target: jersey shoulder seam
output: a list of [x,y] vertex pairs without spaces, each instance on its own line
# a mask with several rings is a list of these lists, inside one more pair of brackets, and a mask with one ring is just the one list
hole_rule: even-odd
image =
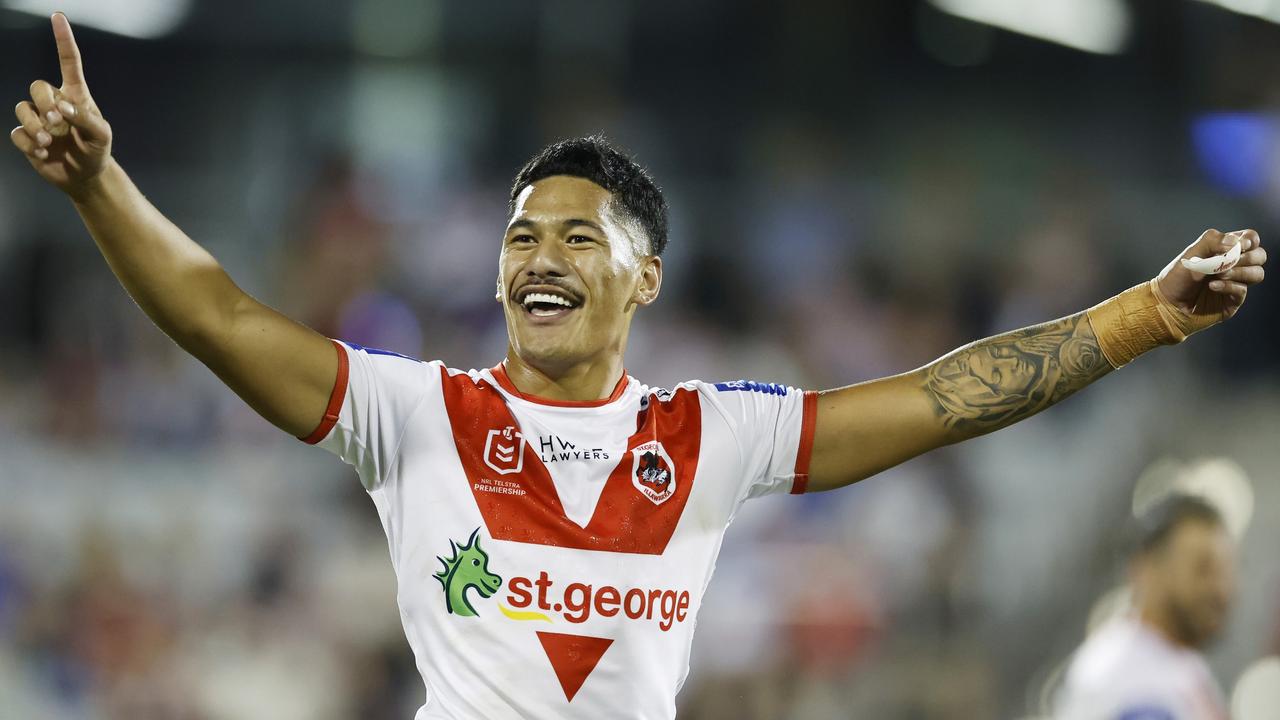
[[[721,404],[720,399],[713,394],[715,387],[713,383],[697,380],[691,380],[681,384],[676,387],[687,385],[698,395],[700,405],[706,400],[714,410],[728,429],[733,438],[738,457],[738,469],[739,473],[735,473],[735,477],[746,468],[746,455],[739,429],[733,419]],[[744,482],[738,477],[738,487],[735,493],[734,508],[730,516],[730,522],[738,509],[745,501],[752,485],[752,482]]]
[[379,475],[377,488],[383,488],[391,472],[398,462],[402,445],[407,431],[412,424],[429,394],[428,392],[421,392],[413,408],[407,416],[402,426],[387,465]]

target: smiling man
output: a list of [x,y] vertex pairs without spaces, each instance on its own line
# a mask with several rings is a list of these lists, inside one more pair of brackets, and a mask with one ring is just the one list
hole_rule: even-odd
[[277,313],[240,290],[212,257],[153,208],[110,155],[112,132],[89,92],[68,22],[53,16],[63,76],[62,87],[35,81],[10,138],[40,176],[68,194],[115,275],[149,317],[273,425],[336,454],[356,468],[382,519],[398,579],[402,620],[427,689],[418,718],[671,718],[688,666],[694,621],[726,528],[742,501],[766,493],[828,490],[851,484],[929,450],[992,431],[1033,415],[1145,352],[1232,317],[1262,275],[1265,253],[1255,232],[1206,232],[1179,256],[1212,256],[1240,244],[1240,265],[1209,279],[1173,260],[1156,278],[1076,315],[976,342],[909,373],[819,393],[755,381],[687,382],[669,390],[650,387],[624,373],[623,360],[632,317],[659,296],[668,216],[662,194],[643,169],[596,137],[555,143],[518,173],[500,253],[497,292],[510,334],[507,357],[493,368],[467,371],[327,338]]

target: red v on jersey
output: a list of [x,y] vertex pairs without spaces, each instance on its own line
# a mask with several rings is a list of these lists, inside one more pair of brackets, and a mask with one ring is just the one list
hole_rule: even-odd
[[567,700],[571,701],[612,643],[613,639],[541,631],[537,631],[537,635],[565,694]]
[[[661,401],[651,393],[647,409],[638,413],[636,433],[631,436],[617,466],[610,473],[590,521],[584,528],[567,518],[550,475],[530,443],[514,442],[507,429],[519,427],[502,393],[483,379],[478,381],[465,374],[451,375],[442,367],[443,395],[458,455],[491,538],[502,540],[597,551],[661,555],[670,540],[688,499],[697,468],[701,438],[701,408],[697,392],[683,388]],[[658,447],[671,459],[674,486],[669,495],[643,492],[633,477],[643,455],[656,471],[662,463],[648,451]],[[513,444],[521,449],[518,461],[511,454]]]

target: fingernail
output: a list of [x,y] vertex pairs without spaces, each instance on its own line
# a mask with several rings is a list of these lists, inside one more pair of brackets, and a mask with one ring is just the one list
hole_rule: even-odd
[[51,144],[52,138],[47,132],[40,130],[37,134],[36,138],[39,145],[44,146]]
[[58,124],[62,122],[62,116],[56,111],[50,110],[52,111],[48,111],[46,116],[49,123],[53,125]]
[[1223,287],[1223,283],[1219,281],[1214,281],[1209,284],[1210,289],[1215,290],[1221,290]]
[[47,159],[48,155],[48,151],[43,148],[37,148],[33,154],[39,159]]
[[67,117],[74,117],[76,112],[75,108],[67,101],[63,100],[58,102],[57,105],[61,113]]

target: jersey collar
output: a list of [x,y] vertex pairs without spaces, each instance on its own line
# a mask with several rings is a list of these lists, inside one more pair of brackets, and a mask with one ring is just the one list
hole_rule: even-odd
[[510,394],[529,402],[542,405],[557,407],[574,407],[581,408],[600,407],[614,402],[621,398],[628,384],[628,377],[624,369],[621,376],[610,395],[606,398],[590,401],[569,401],[546,398],[521,392],[514,384],[505,370],[505,360],[491,369],[491,373],[501,388]]

